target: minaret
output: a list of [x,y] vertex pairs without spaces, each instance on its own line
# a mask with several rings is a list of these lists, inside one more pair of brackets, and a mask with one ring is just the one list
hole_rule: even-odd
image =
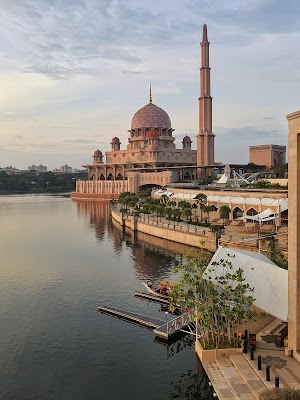
[[[200,79],[200,98],[198,99],[199,103],[199,132],[197,136],[197,166],[210,165],[214,165],[214,138],[215,136],[212,132],[212,98],[210,92],[210,78],[209,55],[209,44],[207,34],[207,27],[205,23],[203,26],[203,33],[201,45],[201,56]],[[202,175],[199,170],[200,175]]]
[[151,82],[150,84],[149,99],[149,103],[152,103],[152,91]]

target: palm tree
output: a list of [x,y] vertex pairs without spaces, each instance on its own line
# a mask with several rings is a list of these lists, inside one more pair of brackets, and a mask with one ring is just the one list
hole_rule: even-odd
[[209,214],[212,210],[213,212],[213,210],[212,206],[204,206],[203,209],[204,212],[207,213],[208,216],[207,221],[208,223],[209,221]]
[[174,208],[176,209],[173,209],[173,213],[175,220],[176,218],[178,223],[181,215],[181,213],[182,211],[178,208]]
[[220,207],[219,211],[220,213],[220,217],[223,218],[223,225],[225,224],[225,220],[228,219],[229,219],[229,215],[231,211],[230,207],[226,205],[224,205]]
[[191,216],[192,215],[192,211],[191,208],[187,208],[189,207],[185,208],[184,208],[183,212],[187,219],[187,223],[188,221],[188,220]]
[[207,202],[207,196],[205,194],[201,193],[199,193],[195,198],[197,205],[199,205],[200,209],[200,219],[202,223],[202,214],[204,206],[206,206]]

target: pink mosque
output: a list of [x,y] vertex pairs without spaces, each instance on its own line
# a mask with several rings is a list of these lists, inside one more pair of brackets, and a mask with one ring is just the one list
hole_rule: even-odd
[[115,137],[111,140],[111,150],[105,153],[105,163],[103,154],[99,149],[93,153],[93,162],[82,166],[88,169],[88,181],[76,181],[76,190],[72,193],[71,198],[92,199],[116,199],[121,192],[138,192],[142,186],[165,186],[171,183],[178,182],[188,179],[195,180],[212,174],[212,169],[215,164],[214,159],[214,135],[212,131],[212,99],[210,91],[209,45],[206,25],[204,25],[201,46],[200,88],[199,107],[199,131],[197,135],[197,150],[191,149],[192,139],[186,135],[182,140],[182,148],[178,149],[174,144],[173,129],[169,115],[161,108],[152,103],[151,84],[150,88],[149,103],[137,111],[132,118],[127,148],[122,150],[119,138]]

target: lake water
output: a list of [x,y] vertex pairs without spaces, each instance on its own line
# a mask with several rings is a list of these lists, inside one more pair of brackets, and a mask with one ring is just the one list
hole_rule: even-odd
[[[171,317],[160,310],[160,306],[134,298],[134,291],[143,289],[141,282],[149,280],[157,282],[163,278],[171,278],[177,246],[172,243],[145,236],[136,237],[122,233],[110,220],[108,204],[104,202],[75,202],[66,197],[39,195],[18,195],[14,196],[0,196],[0,400],[41,400],[152,399],[211,399],[211,393],[199,362],[196,357],[189,335],[169,346],[157,342],[152,331],[97,312],[97,305],[101,304],[113,306],[162,319]],[[183,246],[180,251],[191,251]]]

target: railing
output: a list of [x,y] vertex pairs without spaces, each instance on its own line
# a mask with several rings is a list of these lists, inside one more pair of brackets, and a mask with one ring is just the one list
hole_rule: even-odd
[[188,313],[188,312],[181,315],[170,321],[167,321],[166,326],[166,327],[167,334],[170,334],[179,330],[185,326],[192,322],[193,318],[192,313]]

